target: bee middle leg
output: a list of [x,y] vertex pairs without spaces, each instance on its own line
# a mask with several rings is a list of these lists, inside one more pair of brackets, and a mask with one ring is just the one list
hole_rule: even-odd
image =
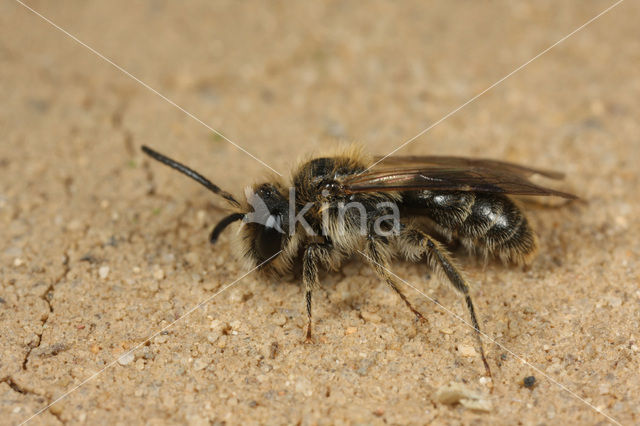
[[423,322],[427,322],[426,318],[418,311],[414,307],[397,285],[396,281],[393,276],[389,271],[388,257],[384,253],[386,244],[384,239],[376,238],[369,238],[367,246],[367,256],[370,264],[374,269],[378,276],[385,280],[387,284],[402,300],[416,317],[419,320]]
[[318,266],[321,263],[326,263],[326,259],[329,257],[329,253],[332,247],[330,243],[312,243],[306,247],[303,257],[303,269],[302,273],[304,286],[305,290],[304,299],[308,320],[305,340],[309,343],[312,339],[312,291],[319,287]]

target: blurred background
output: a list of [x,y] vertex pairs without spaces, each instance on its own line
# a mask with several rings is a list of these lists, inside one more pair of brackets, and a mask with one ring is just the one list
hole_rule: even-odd
[[[605,1],[477,2],[344,2],[175,2],[158,0],[137,2],[37,2],[29,3],[45,16],[283,174],[299,156],[336,141],[361,143],[372,153],[386,154],[421,132],[614,3]],[[137,156],[138,145],[145,143],[186,160],[218,181],[224,179],[231,187],[243,184],[248,176],[231,170],[261,171],[261,166],[218,136],[15,2],[5,2],[2,6],[3,97],[13,107],[2,115],[12,131],[22,121],[39,130],[48,117],[59,122],[58,130],[45,126],[50,142],[47,147],[63,156],[75,147],[88,156],[98,152],[103,159]],[[433,154],[482,155],[573,171],[577,163],[602,166],[602,162],[615,162],[614,154],[595,147],[589,158],[576,158],[601,126],[604,113],[618,118],[633,107],[640,83],[630,75],[631,62],[637,61],[638,41],[633,20],[636,4],[632,1],[570,38],[414,141],[397,154]],[[10,132],[5,144],[14,145],[18,135]],[[76,139],[70,144],[54,143],[61,138]],[[608,120],[608,132],[618,128]]]

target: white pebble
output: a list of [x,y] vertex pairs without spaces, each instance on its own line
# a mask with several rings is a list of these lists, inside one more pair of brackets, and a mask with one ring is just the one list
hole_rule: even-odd
[[138,359],[135,363],[135,365],[136,369],[141,371],[144,370],[145,364],[143,359]]
[[469,357],[473,357],[477,356],[477,353],[474,347],[465,345],[458,345],[458,350],[462,356]]
[[485,395],[474,391],[459,383],[449,383],[451,384],[439,388],[436,393],[435,397],[438,402],[451,405],[459,403],[466,408],[477,411],[483,411],[488,412],[492,410],[491,400]]
[[309,397],[313,395],[313,387],[311,383],[307,378],[301,377],[296,381],[295,385],[295,389],[296,391],[301,393],[307,397]]
[[103,266],[99,268],[98,272],[99,276],[101,279],[105,279],[108,277],[110,270],[109,266]]
[[208,363],[204,360],[200,358],[194,362],[193,368],[195,371],[199,371],[202,370],[207,367]]
[[117,362],[121,365],[127,365],[134,361],[134,357],[135,359],[133,352],[127,352],[118,358]]
[[160,335],[155,336],[154,341],[157,344],[162,344],[166,342],[168,340],[167,335],[162,334],[158,334]]

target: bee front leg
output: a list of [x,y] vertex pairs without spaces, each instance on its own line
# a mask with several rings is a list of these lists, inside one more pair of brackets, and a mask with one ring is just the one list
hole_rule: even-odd
[[312,291],[319,287],[318,266],[323,260],[328,258],[331,247],[330,243],[312,243],[305,249],[303,257],[303,272],[302,270],[304,289],[305,289],[304,300],[308,319],[305,342],[312,342]]

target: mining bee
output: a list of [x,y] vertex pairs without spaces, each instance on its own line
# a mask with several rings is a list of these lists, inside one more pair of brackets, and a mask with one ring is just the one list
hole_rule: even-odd
[[482,345],[479,326],[467,282],[444,245],[455,241],[482,258],[498,258],[507,263],[528,264],[536,252],[537,240],[523,212],[509,195],[556,196],[574,200],[574,195],[539,186],[528,180],[532,175],[561,180],[562,174],[494,160],[438,156],[397,156],[386,158],[365,156],[359,149],[349,148],[330,156],[312,158],[302,163],[293,173],[290,185],[278,177],[246,188],[245,199],[240,201],[193,170],[143,145],[144,153],[190,177],[227,201],[232,211],[215,226],[209,237],[214,244],[223,230],[233,222],[242,221],[237,234],[241,257],[260,271],[283,274],[301,265],[307,316],[306,340],[312,337],[312,292],[319,287],[319,268],[336,269],[346,258],[360,254],[421,322],[425,320],[399,288],[388,263],[396,256],[412,261],[424,259],[429,266],[439,272],[464,296],[487,375],[492,376]]

